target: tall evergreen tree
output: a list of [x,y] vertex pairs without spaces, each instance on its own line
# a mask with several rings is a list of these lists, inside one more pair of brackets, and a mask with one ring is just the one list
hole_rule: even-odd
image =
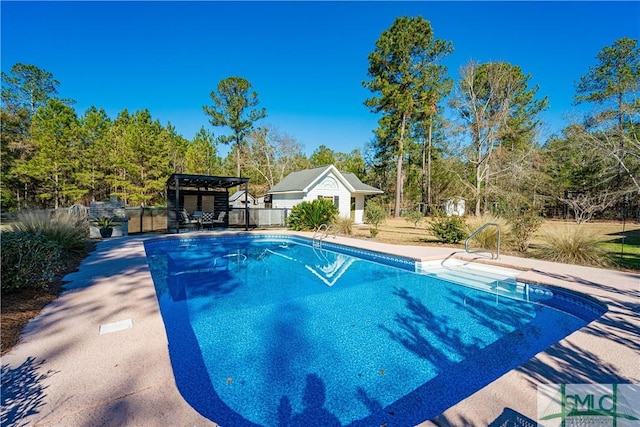
[[59,82],[53,78],[51,73],[32,65],[16,63],[11,68],[9,73],[2,72],[1,105],[1,116],[0,120],[1,130],[0,140],[3,166],[0,174],[3,208],[21,208],[26,207],[28,202],[37,202],[34,198],[34,179],[19,172],[25,170],[25,164],[34,153],[35,148],[31,139],[32,129],[32,119],[38,107],[44,106],[49,99],[55,98]]
[[76,175],[80,187],[89,190],[87,202],[98,200],[104,200],[108,199],[109,195],[105,190],[105,184],[104,180],[105,176],[108,172],[108,167],[105,161],[108,155],[109,148],[108,147],[109,143],[108,136],[111,125],[111,121],[104,109],[99,109],[92,105],[80,119],[82,130],[83,147],[84,157],[81,168]]
[[450,93],[453,84],[452,80],[444,77],[445,68],[439,67],[433,70],[436,75],[433,81],[436,82],[433,87],[425,92],[426,97],[418,113],[418,118],[414,126],[414,130],[417,140],[422,140],[421,149],[421,200],[427,211],[431,211],[434,203],[433,190],[433,164],[434,160],[437,156],[438,149],[444,144],[443,119],[440,114],[440,110],[438,107],[438,102]]
[[583,133],[583,140],[590,145],[601,146],[598,151],[607,156],[612,156],[617,160],[616,171],[616,187],[621,188],[626,187],[629,177],[633,182],[633,188],[638,186],[633,174],[640,153],[637,149],[639,137],[637,130],[640,123],[640,99],[638,95],[640,88],[640,52],[637,39],[624,38],[614,41],[613,45],[604,47],[597,56],[598,63],[589,70],[576,85],[575,103],[589,103],[595,107],[587,120],[588,129],[601,129],[593,132],[599,136]]
[[402,203],[403,177],[403,163],[409,132],[418,112],[424,108],[423,102],[427,98],[424,93],[439,83],[432,80],[435,74],[434,69],[442,58],[452,52],[453,48],[451,42],[435,39],[430,23],[419,16],[410,18],[406,16],[396,19],[389,29],[384,31],[376,42],[376,48],[369,56],[368,80],[362,84],[377,96],[365,100],[365,105],[375,113],[382,113],[376,135],[379,141],[379,147],[392,152],[396,159],[396,183],[394,216],[399,216]]
[[188,145],[185,156],[185,172],[192,174],[215,175],[220,174],[221,170],[221,160],[217,153],[217,143],[213,134],[208,132],[203,126]]
[[57,88],[60,83],[53,78],[53,74],[47,71],[32,65],[17,63],[11,67],[10,74],[6,74],[2,71],[2,96],[3,104],[23,107],[27,109],[30,117],[34,115],[38,107],[43,106],[49,99],[54,98],[57,93]]
[[340,172],[347,172],[352,173],[359,177],[361,180],[365,180],[366,172],[366,165],[361,153],[360,149],[355,149],[348,153],[344,153],[344,156],[340,156],[339,167]]
[[59,208],[63,202],[73,202],[81,198],[87,192],[76,185],[75,175],[81,163],[81,130],[75,111],[58,100],[50,100],[46,105],[38,109],[33,119],[33,138],[35,149],[34,156],[27,161],[25,173],[29,176],[37,178],[40,183],[38,197],[45,201],[52,200],[54,208]]
[[336,161],[335,156],[335,152],[325,145],[321,145],[316,148],[309,158],[309,160],[314,167],[319,167],[333,164],[335,165]]
[[640,102],[638,102],[638,94],[640,87],[640,51],[637,39],[623,38],[613,43],[613,45],[604,47],[596,57],[598,63],[589,69],[588,73],[582,77],[576,85],[576,94],[574,98],[577,103],[590,103],[603,106],[593,118],[596,123],[614,119],[618,129],[622,129],[625,123],[639,123]]
[[236,151],[236,166],[237,176],[241,176],[241,155],[245,147],[245,138],[253,129],[255,122],[266,117],[266,108],[257,108],[259,101],[257,92],[251,91],[252,87],[248,80],[240,77],[229,77],[220,81],[217,87],[217,91],[211,91],[210,96],[214,105],[203,107],[205,113],[210,116],[210,123],[214,126],[224,126],[230,128],[233,134],[227,137],[220,137],[221,142],[226,143],[234,142],[232,149]]
[[18,209],[22,208],[27,197],[25,193],[28,186],[27,177],[18,173],[17,166],[26,161],[33,150],[31,141],[27,140],[29,121],[28,110],[24,108],[12,109],[3,106],[0,110],[0,157],[2,164],[0,171],[0,198],[3,210]]
[[133,204],[147,204],[160,198],[164,190],[167,178],[173,170],[171,165],[174,140],[177,136],[174,129],[170,125],[163,127],[158,120],[153,120],[148,110],[141,110],[134,113],[127,129],[127,141],[129,155],[127,189],[128,195],[127,200]]

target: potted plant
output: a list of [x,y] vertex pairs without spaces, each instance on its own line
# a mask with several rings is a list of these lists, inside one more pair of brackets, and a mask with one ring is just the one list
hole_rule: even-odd
[[114,216],[108,217],[104,216],[95,220],[94,223],[99,229],[100,234],[102,238],[107,238],[111,236],[113,232],[113,228],[117,225],[115,225],[116,217]]

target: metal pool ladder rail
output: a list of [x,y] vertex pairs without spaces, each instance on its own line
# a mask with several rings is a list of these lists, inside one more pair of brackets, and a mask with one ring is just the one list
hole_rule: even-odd
[[336,235],[336,231],[335,227],[331,224],[327,225],[328,224],[323,223],[316,229],[312,238],[312,248],[322,248],[322,242],[328,235],[331,230],[333,230],[333,236],[335,240]]
[[[501,229],[499,224],[491,222],[487,222],[471,234],[465,241],[464,248],[466,253],[473,253],[468,248],[468,244],[473,238],[487,227],[490,226],[496,226],[498,231],[496,257],[494,258],[493,254],[490,250],[491,255],[491,259],[495,259],[499,259],[500,253],[501,233]],[[476,252],[483,252],[481,251],[473,251]]]

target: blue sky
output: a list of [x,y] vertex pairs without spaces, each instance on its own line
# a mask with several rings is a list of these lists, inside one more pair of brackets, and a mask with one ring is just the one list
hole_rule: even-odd
[[105,109],[113,119],[124,107],[131,111],[147,108],[164,126],[169,122],[188,140],[203,126],[219,135],[225,131],[211,127],[201,106],[212,104],[209,95],[220,80],[232,75],[247,78],[259,95],[261,105],[267,109],[268,117],[261,121],[295,137],[309,155],[321,144],[340,152],[362,149],[370,141],[378,119],[362,103],[370,94],[361,84],[367,77],[368,57],[382,31],[388,28],[396,17],[421,15],[431,23],[435,37],[453,42],[454,52],[443,61],[456,81],[460,68],[469,61],[504,61],[519,66],[539,87],[540,96],[549,96],[550,110],[542,116],[547,124],[545,136],[566,126],[565,116],[573,111],[574,83],[596,63],[595,57],[602,48],[623,37],[640,38],[640,2],[471,1],[425,2],[203,2],[40,2],[3,0],[0,4],[1,20],[1,68],[7,73],[14,63],[27,63],[49,71],[60,81],[59,96],[76,100],[75,108],[79,115],[92,105]]

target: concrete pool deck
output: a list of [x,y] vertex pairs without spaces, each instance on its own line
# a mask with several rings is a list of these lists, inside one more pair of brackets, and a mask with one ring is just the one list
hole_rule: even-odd
[[[27,325],[20,343],[2,357],[2,425],[57,426],[212,426],[216,424],[198,414],[182,397],[176,386],[169,357],[167,340],[143,246],[143,241],[163,236],[114,237],[99,242],[96,249],[83,261],[78,271],[65,277],[68,289]],[[554,285],[591,295],[609,306],[606,314],[504,375],[421,426],[503,425],[504,421],[535,420],[537,416],[537,385],[549,383],[640,383],[640,274],[547,262],[502,255],[497,264],[522,270],[519,280]],[[328,241],[379,251],[425,259],[444,258],[461,252],[451,248],[404,246],[384,244],[374,241],[339,237]]]

